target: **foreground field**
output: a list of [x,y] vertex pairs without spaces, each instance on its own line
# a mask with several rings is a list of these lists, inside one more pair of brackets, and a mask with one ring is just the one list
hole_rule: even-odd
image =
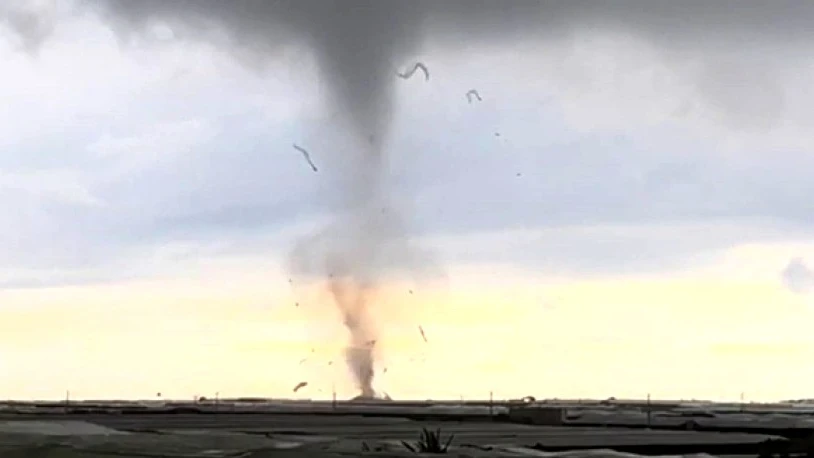
[[[423,428],[441,431],[444,438],[454,435],[448,455],[473,457],[535,455],[572,458],[585,456],[632,457],[639,455],[678,455],[756,456],[805,454],[814,448],[808,445],[814,435],[810,410],[780,406],[784,411],[737,408],[713,404],[637,403],[578,402],[434,403],[409,402],[373,403],[278,401],[237,402],[220,400],[214,403],[134,403],[130,402],[62,403],[7,403],[0,413],[0,456],[63,457],[139,456],[192,457],[306,456],[312,458],[365,455],[400,456],[412,455],[402,442],[413,443]],[[542,409],[556,413],[543,424],[518,424],[514,411]]]
[[560,451],[590,448],[595,450],[580,452],[591,456],[614,454],[600,449],[666,451],[658,454],[674,454],[719,450],[728,455],[757,455],[762,443],[785,440],[776,437],[747,434],[729,434],[674,431],[621,430],[602,428],[546,427],[491,423],[448,422],[430,423],[391,418],[262,414],[256,415],[195,415],[71,416],[72,421],[56,416],[41,416],[0,422],[0,456],[96,457],[101,456],[229,457],[234,456],[303,456],[315,458],[368,454],[391,456],[411,455],[401,441],[413,442],[422,428],[441,429],[443,437],[455,434],[449,454],[472,456],[511,456],[540,454],[534,447]]

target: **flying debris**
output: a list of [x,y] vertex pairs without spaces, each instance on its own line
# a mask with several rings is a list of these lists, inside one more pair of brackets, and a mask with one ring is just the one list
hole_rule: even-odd
[[421,69],[425,76],[425,81],[429,81],[430,77],[429,71],[425,65],[421,62],[417,62],[410,70],[404,73],[397,73],[397,75],[403,79],[407,79],[411,78],[414,73],[419,69]]
[[298,364],[302,364],[307,361],[307,358],[304,358],[300,360]]
[[428,340],[422,326],[419,326],[418,328],[422,337],[425,342],[428,342]]
[[312,160],[308,151],[301,147],[296,144],[292,144],[293,148],[301,152],[304,157],[314,172],[318,172],[318,169]]
[[469,103],[471,104],[473,100],[473,97],[477,99],[478,101],[482,101],[482,99],[477,90],[473,89],[471,89],[466,93],[466,97]]
[[367,346],[375,346],[377,340],[374,339],[367,342]]
[[298,383],[293,389],[293,392],[297,393],[296,392],[305,387],[309,384],[308,383],[303,381],[303,382]]

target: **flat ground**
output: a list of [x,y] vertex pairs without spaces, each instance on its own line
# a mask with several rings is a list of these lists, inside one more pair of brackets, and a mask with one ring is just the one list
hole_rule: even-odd
[[[416,439],[422,427],[441,428],[443,435],[455,434],[455,444],[532,446],[537,443],[558,447],[591,445],[601,447],[640,444],[658,444],[662,445],[696,443],[701,444],[750,443],[760,442],[770,437],[761,435],[683,431],[655,431],[640,429],[631,430],[623,429],[578,427],[548,427],[498,423],[481,423],[448,421],[442,422],[411,421],[406,419],[347,416],[261,414],[224,414],[212,415],[190,414],[158,415],[143,414],[139,415],[72,415],[67,419],[88,422],[118,430],[156,432],[217,430],[223,432],[239,432],[278,437],[327,438],[361,441],[395,441]],[[26,418],[37,421],[64,421],[67,417],[58,415],[40,415],[29,417],[2,415],[0,421],[20,421]]]

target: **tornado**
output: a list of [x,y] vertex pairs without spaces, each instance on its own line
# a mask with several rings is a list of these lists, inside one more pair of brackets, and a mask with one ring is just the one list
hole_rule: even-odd
[[342,114],[346,129],[354,135],[357,151],[350,159],[350,179],[343,179],[337,190],[342,198],[336,222],[322,233],[327,251],[310,253],[324,260],[329,292],[339,310],[349,338],[345,359],[361,398],[374,399],[375,347],[367,343],[380,337],[370,312],[385,267],[381,258],[393,250],[388,245],[397,244],[406,249],[404,233],[384,219],[381,208],[387,205],[385,180],[386,149],[393,109],[394,62],[397,57],[413,51],[418,39],[417,18],[409,8],[409,2],[380,2],[371,0],[357,3],[349,12],[342,11],[346,3],[336,3],[322,26],[310,33],[311,46],[315,51],[333,102]]
[[348,367],[361,398],[374,398],[376,393],[373,387],[375,348],[367,343],[380,337],[370,311],[386,271],[404,270],[412,258],[400,212],[387,198],[387,184],[384,179],[387,143],[394,104],[393,89],[400,60],[417,49],[421,35],[420,30],[425,8],[419,3],[388,0],[172,0],[147,0],[135,2],[128,0],[98,0],[85,3],[99,12],[123,39],[144,29],[156,21],[169,25],[177,36],[222,43],[224,34],[242,59],[257,69],[284,44],[303,45],[315,55],[327,94],[329,111],[340,113],[338,127],[354,138],[353,151],[343,151],[341,178],[333,181],[336,205],[332,212],[335,217],[327,227],[302,239],[294,248],[290,257],[292,273],[316,278],[324,284],[339,312],[349,337],[345,354]]
[[351,175],[337,181],[336,191],[340,197],[333,223],[315,235],[322,242],[314,245],[310,237],[292,252],[292,265],[309,264],[309,273],[323,278],[349,335],[344,357],[361,399],[373,399],[377,396],[374,384],[375,364],[375,346],[368,344],[380,337],[371,313],[382,278],[394,267],[405,268],[404,257],[409,251],[406,235],[396,208],[387,200],[387,185],[385,181],[386,149],[393,109],[393,87],[396,81],[393,69],[399,57],[414,51],[419,37],[420,15],[409,3],[371,0],[352,2],[323,3],[324,13],[312,16],[304,37],[316,54],[334,109],[339,111],[341,126],[355,138],[353,150],[348,153],[345,172]]

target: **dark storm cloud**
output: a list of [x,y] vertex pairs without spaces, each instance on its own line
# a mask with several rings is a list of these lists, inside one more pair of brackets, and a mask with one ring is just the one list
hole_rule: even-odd
[[[258,69],[291,46],[309,49],[317,58],[332,101],[342,109],[345,126],[358,131],[381,130],[390,122],[392,98],[389,93],[396,69],[409,64],[404,59],[429,47],[453,49],[458,53],[488,48],[514,49],[516,44],[532,41],[554,44],[560,51],[569,49],[575,40],[594,35],[630,36],[654,47],[689,79],[693,96],[722,116],[721,122],[737,129],[765,130],[781,124],[790,96],[784,89],[778,63],[800,61],[814,30],[814,5],[805,1],[779,1],[735,0],[709,1],[623,0],[601,3],[584,0],[492,2],[487,0],[411,1],[387,0],[237,0],[233,1],[197,0],[86,0],[77,2],[98,12],[123,39],[157,24],[169,25],[179,39],[204,40],[220,45],[241,62]],[[24,42],[40,43],[50,28],[13,26]],[[45,21],[47,10],[28,8],[23,15],[32,24]],[[12,26],[20,8],[5,14]],[[686,109],[695,105],[687,101]]]
[[[402,59],[433,45],[465,51],[486,47],[506,47],[528,40],[552,41],[567,49],[570,41],[589,33],[608,33],[632,36],[659,48],[661,52],[683,65],[694,67],[691,76],[698,96],[723,112],[729,122],[751,126],[772,126],[771,120],[783,112],[784,98],[773,64],[794,59],[797,52],[805,49],[814,29],[814,5],[806,1],[721,0],[715,1],[620,0],[600,3],[584,0],[494,2],[486,0],[413,1],[385,0],[237,0],[228,2],[213,0],[142,0],[87,0],[78,2],[99,12],[123,38],[157,23],[168,24],[180,39],[205,39],[227,47],[237,59],[258,69],[290,45],[305,46],[316,54],[334,101],[346,111],[348,123],[388,123],[390,101],[386,94],[396,68],[408,64]],[[47,9],[18,9],[5,13],[6,19],[26,43],[41,43],[49,27],[13,25],[47,23]]]
[[[419,32],[476,40],[510,40],[533,35],[544,37],[595,27],[615,28],[673,45],[744,45],[744,39],[767,45],[802,44],[810,37],[814,6],[803,0],[783,0],[770,3],[756,0],[724,0],[713,2],[694,0],[679,2],[664,0],[620,0],[602,3],[585,0],[558,0],[550,1],[516,0],[498,3],[488,0],[451,0],[445,1],[421,0],[406,2],[395,0],[280,0],[276,1],[240,0],[225,2],[214,0],[181,0],[170,2],[151,0],[132,2],[125,0],[87,0],[87,4],[101,7],[122,25],[140,27],[155,19],[195,25],[220,25],[226,28],[239,43],[251,44],[259,49],[270,49],[285,42],[269,42],[267,38],[309,39],[322,32],[315,29],[338,27],[349,18],[361,27],[358,33],[361,37],[374,27],[394,37],[415,35]],[[379,25],[363,24],[368,19],[379,20]],[[387,32],[384,25],[398,25]]]
[[31,53],[36,53],[44,41],[53,31],[55,20],[53,7],[46,2],[10,0],[0,5],[0,27],[5,26],[15,35],[19,38],[22,48]]

